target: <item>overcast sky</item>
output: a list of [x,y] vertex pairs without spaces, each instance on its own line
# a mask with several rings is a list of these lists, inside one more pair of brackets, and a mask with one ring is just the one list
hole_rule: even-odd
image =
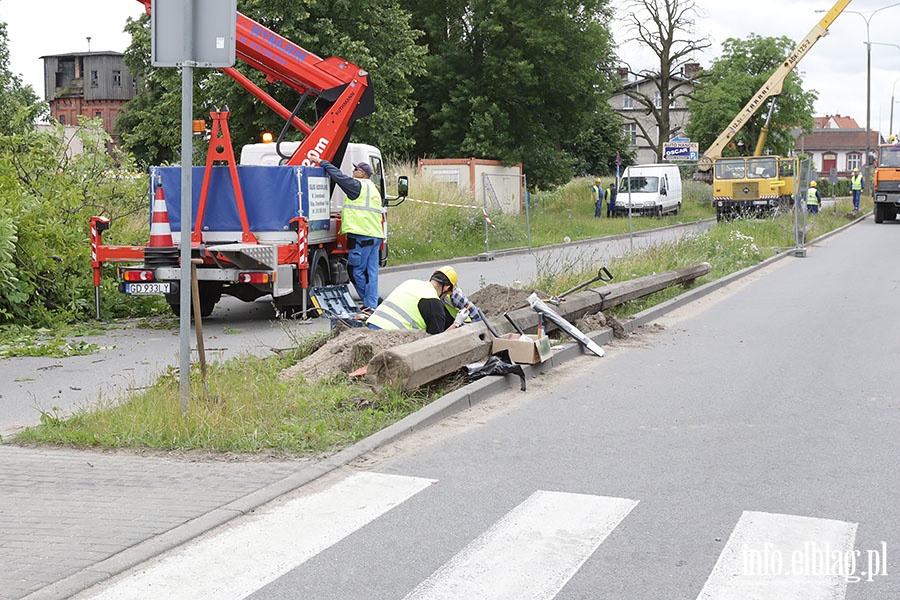
[[[900,44],[897,25],[900,21],[900,5],[882,10],[873,15],[873,11],[894,5],[891,0],[852,0],[849,6],[830,28],[829,34],[815,45],[799,65],[806,87],[818,90],[819,98],[815,105],[816,115],[839,114],[853,117],[864,128],[866,117],[866,55],[867,17],[869,38],[873,42],[871,112],[872,128],[888,134],[892,95],[900,101],[900,47],[880,44]],[[88,51],[88,36],[91,51],[124,51],[130,39],[122,30],[128,17],[137,18],[144,7],[136,0],[89,0],[82,2],[67,0],[0,0],[0,20],[7,23],[12,69],[42,97],[44,93],[41,55]],[[753,33],[763,36],[787,36],[796,42],[808,33],[823,15],[815,13],[815,9],[830,9],[835,0],[695,0],[706,13],[698,19],[698,34],[711,37],[713,45],[708,55],[697,58],[705,66],[721,51],[721,42],[730,37],[743,38]],[[649,66],[648,60],[627,43],[620,46],[620,57],[634,66]],[[613,23],[613,31],[619,43],[627,40],[630,34]],[[894,131],[900,129],[900,111],[899,107],[894,119]],[[626,7],[628,0],[612,0],[615,7]]]

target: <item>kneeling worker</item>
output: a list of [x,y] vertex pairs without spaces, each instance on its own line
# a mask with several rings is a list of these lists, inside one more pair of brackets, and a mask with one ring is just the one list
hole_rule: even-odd
[[416,280],[407,280],[402,283],[384,300],[367,320],[367,326],[373,329],[395,330],[410,329],[421,329],[430,334],[438,334],[454,326],[453,319],[446,307],[443,300],[454,291],[458,280],[456,272],[452,267],[443,267],[433,273],[428,281]]

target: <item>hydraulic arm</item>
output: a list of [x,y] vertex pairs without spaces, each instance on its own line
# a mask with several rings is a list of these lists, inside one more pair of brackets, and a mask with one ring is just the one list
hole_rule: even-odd
[[[323,59],[288,40],[253,20],[238,12],[236,22],[236,55],[245,63],[264,74],[268,81],[279,81],[301,94],[301,99],[311,96],[316,98],[318,121],[313,125],[307,124],[279,102],[235,68],[221,69],[255,97],[306,136],[286,164],[311,166],[313,160],[322,158],[332,160],[346,142],[354,121],[374,112],[374,97],[368,72],[348,61],[335,57]],[[152,0],[139,0],[150,15]]]
[[734,137],[765,102],[768,98],[781,94],[784,81],[788,75],[818,40],[826,34],[829,26],[849,4],[851,0],[839,0],[801,41],[793,51],[773,73],[766,82],[754,95],[728,126],[716,139],[704,153],[698,166],[699,171],[708,171],[712,166],[712,161],[720,157],[724,149]]

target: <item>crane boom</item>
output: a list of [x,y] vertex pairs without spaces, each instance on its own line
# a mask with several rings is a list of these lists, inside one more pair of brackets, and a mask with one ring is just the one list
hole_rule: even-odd
[[784,81],[788,75],[818,40],[826,34],[829,26],[849,4],[851,0],[838,0],[826,14],[801,41],[793,51],[773,73],[765,83],[754,95],[728,126],[716,139],[704,153],[698,166],[699,171],[708,171],[712,166],[712,161],[720,157],[724,149],[733,138],[765,102],[768,98],[781,94]]
[[[348,61],[337,57],[323,59],[238,12],[236,16],[236,55],[249,66],[263,73],[268,81],[280,81],[302,95],[310,95],[316,98],[320,116],[316,124],[308,125],[252,81],[234,68],[221,69],[255,97],[306,136],[286,163],[290,165],[309,165],[318,159],[333,160],[339,149],[345,145],[353,123],[358,119],[373,113],[375,109],[373,90],[368,72]],[[144,5],[147,13],[151,13],[152,0],[137,0]]]

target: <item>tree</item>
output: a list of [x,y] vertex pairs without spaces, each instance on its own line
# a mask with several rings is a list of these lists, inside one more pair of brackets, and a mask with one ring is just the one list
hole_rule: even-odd
[[[703,148],[708,147],[752,98],[796,45],[787,37],[763,37],[753,34],[747,39],[728,38],[723,45],[723,53],[701,77],[696,97],[689,104],[691,117],[687,128],[688,135]],[[776,103],[770,124],[766,147],[766,154],[787,155],[793,148],[795,139],[790,130],[797,127],[809,131],[813,125],[813,106],[817,95],[814,90],[804,90],[800,74],[795,69],[786,77],[781,94],[775,99]],[[753,152],[770,108],[766,105],[756,112],[736,135],[723,155],[741,155],[740,146],[744,147],[743,155]]]
[[0,22],[0,135],[9,135],[32,130],[36,121],[47,113],[47,105],[40,102],[33,89],[29,86],[23,84],[20,77],[10,71],[7,29],[6,22]]
[[[447,157],[471,156],[499,160],[508,165],[522,161],[529,183],[541,188],[570,179],[576,166],[577,138],[591,128],[598,113],[608,115],[603,106],[611,86],[607,73],[614,60],[608,24],[610,16],[607,0],[415,0],[404,0],[415,20],[425,31],[424,41],[428,44],[427,74],[415,82],[420,101],[416,111],[416,154]],[[609,130],[596,127],[597,135],[605,136]],[[615,139],[608,139],[608,147],[617,143]]]
[[687,64],[694,61],[696,54],[711,46],[708,38],[694,36],[699,8],[694,0],[632,0],[627,7],[626,21],[635,41],[652,52],[658,62],[659,67],[636,71],[626,66],[629,74],[652,81],[654,90],[652,94],[642,93],[635,88],[625,89],[625,94],[632,98],[646,115],[651,115],[654,127],[649,127],[639,118],[626,118],[625,123],[634,123],[637,127],[637,137],[655,148],[658,161],[663,157],[663,144],[677,133],[670,120],[670,107],[680,98],[690,99],[693,87],[693,79],[677,76],[684,72]]
[[[425,48],[416,42],[421,33],[411,27],[408,14],[400,8],[397,0],[375,3],[350,3],[338,0],[324,1],[304,0],[287,3],[282,0],[239,0],[238,7],[242,13],[318,56],[340,56],[369,71],[375,90],[376,112],[355,124],[352,139],[376,145],[389,154],[402,154],[412,147],[408,129],[412,126],[414,101],[411,78],[423,72]],[[150,66],[149,18],[145,15],[136,21],[129,20],[126,30],[132,34],[132,42],[125,54],[126,63],[142,82],[140,91],[117,123],[124,144],[145,165],[177,160],[181,136],[173,124],[180,121],[180,71],[176,69],[155,69]],[[208,120],[210,110],[227,106],[229,110],[229,127],[235,147],[259,141],[263,132],[279,133],[284,122],[228,77],[217,71],[197,69],[195,73],[195,118]],[[293,109],[300,97],[295,91],[281,83],[268,83],[260,72],[238,61],[237,68],[289,109]],[[310,124],[315,122],[313,102],[308,102],[299,116]],[[287,139],[300,139],[302,135],[292,130]]]

